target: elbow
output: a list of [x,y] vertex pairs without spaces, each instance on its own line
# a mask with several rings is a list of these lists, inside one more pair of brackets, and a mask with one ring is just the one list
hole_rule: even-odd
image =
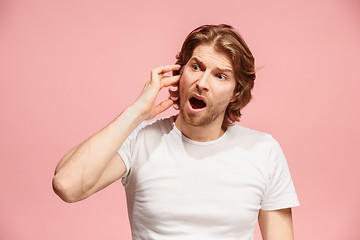
[[74,196],[70,187],[66,182],[55,175],[52,180],[52,186],[55,193],[65,202],[69,203],[73,203],[81,200],[81,199]]

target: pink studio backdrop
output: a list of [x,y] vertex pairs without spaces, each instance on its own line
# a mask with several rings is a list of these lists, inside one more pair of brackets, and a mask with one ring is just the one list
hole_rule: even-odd
[[[41,239],[131,239],[123,187],[119,181],[81,203],[65,204],[52,192],[51,181],[56,164],[69,149],[107,124],[137,97],[149,75],[151,69],[159,65],[173,63],[183,41],[189,31],[203,23],[229,23],[238,29],[247,41],[255,56],[259,67],[263,67],[257,77],[253,101],[245,108],[241,125],[271,133],[280,142],[287,157],[301,205],[293,210],[296,239],[360,239],[358,220],[360,195],[359,180],[360,102],[360,4],[357,0],[255,1],[128,1],[91,1],[1,0],[0,5],[0,126],[1,130],[0,205],[0,239],[20,240]],[[255,239],[260,239],[257,229]],[[173,114],[174,109],[164,115]],[[166,90],[161,97],[167,97]]]

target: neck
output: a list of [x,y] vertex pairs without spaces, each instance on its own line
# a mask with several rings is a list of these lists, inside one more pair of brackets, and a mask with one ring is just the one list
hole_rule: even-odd
[[215,140],[221,137],[225,132],[225,131],[222,127],[222,122],[216,121],[204,126],[195,126],[191,125],[185,121],[184,120],[180,113],[178,114],[180,115],[176,116],[175,125],[183,135],[192,140],[200,142],[206,142]]

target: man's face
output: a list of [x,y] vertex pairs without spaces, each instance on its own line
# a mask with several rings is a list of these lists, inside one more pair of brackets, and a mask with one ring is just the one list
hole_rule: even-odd
[[210,45],[200,45],[194,49],[193,54],[185,66],[184,65],[179,85],[180,89],[180,115],[189,125],[196,126],[206,126],[210,124],[219,124],[220,127],[224,119],[226,109],[230,102],[234,101],[235,79],[231,62],[229,57],[222,52],[216,50]]

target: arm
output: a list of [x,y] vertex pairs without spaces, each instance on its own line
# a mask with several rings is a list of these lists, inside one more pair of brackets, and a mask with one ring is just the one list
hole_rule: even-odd
[[172,100],[168,99],[154,107],[154,102],[159,92],[163,87],[167,87],[175,83],[179,80],[179,76],[165,77],[164,74],[170,71],[179,69],[180,65],[169,65],[153,69],[151,76],[151,80],[147,82],[144,88],[134,104],[121,113],[113,122],[91,137],[69,151],[59,162],[55,170],[55,174],[53,178],[53,188],[55,192],[62,199],[67,202],[75,202],[86,198],[98,191],[104,188],[121,177],[126,170],[125,164],[117,152],[126,139],[130,134],[142,121],[150,119],[169,108],[173,104]]
[[292,221],[292,217],[291,208],[285,208],[287,209],[282,209],[270,211],[260,210],[258,220],[263,240],[294,240]]

